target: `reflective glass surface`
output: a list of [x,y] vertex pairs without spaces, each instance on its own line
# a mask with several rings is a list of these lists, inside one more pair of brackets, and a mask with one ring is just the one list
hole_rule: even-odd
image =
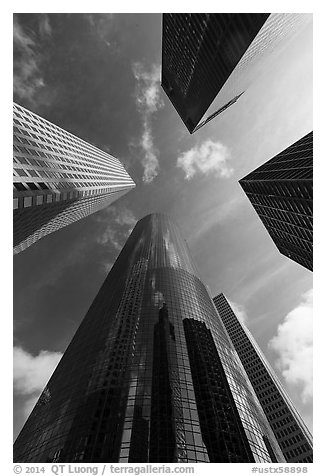
[[153,214],[145,217],[137,223],[104,283],[15,443],[14,450],[14,461],[25,462],[260,462],[285,461],[237,355],[204,285],[200,279],[185,242],[175,224],[165,215]]
[[312,271],[313,267],[313,132],[311,132],[266,162],[239,181],[240,184],[280,252],[308,269]]
[[[231,13],[217,14],[183,13],[164,13],[163,17],[162,34],[162,86],[171,101],[191,134],[206,111],[233,71],[260,29],[269,16],[269,13],[251,13],[243,14]],[[217,109],[222,108],[242,91],[237,90],[235,94],[229,96]]]
[[231,339],[271,426],[274,432],[276,438],[287,462],[296,463],[301,463],[312,462],[313,458],[312,437],[310,433],[290,399],[283,388],[281,383],[268,363],[250,332],[244,324],[240,323],[224,295],[221,293],[213,299],[214,303]]

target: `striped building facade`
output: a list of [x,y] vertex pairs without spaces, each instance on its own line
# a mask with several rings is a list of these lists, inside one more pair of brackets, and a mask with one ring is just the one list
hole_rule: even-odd
[[14,254],[19,253],[41,238],[97,211],[105,207],[127,193],[135,184],[118,159],[53,124],[19,105],[14,104],[14,137],[13,141],[14,155],[13,199],[14,219]]
[[221,293],[213,298],[214,304],[245,370],[273,431],[276,439],[280,447],[287,462],[292,463],[308,463],[313,461],[313,449],[312,436],[298,412],[285,391],[280,381],[269,364],[252,335],[245,325],[239,321],[223,293]]
[[289,258],[312,271],[313,267],[313,132],[310,132],[287,148],[244,177],[239,182],[269,234],[280,252]]

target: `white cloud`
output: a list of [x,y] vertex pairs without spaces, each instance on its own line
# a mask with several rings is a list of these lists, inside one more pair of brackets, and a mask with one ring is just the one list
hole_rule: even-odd
[[121,52],[121,46],[119,41],[115,39],[117,31],[116,26],[116,15],[112,13],[92,13],[88,14],[84,14],[84,19],[89,23],[90,29],[94,36],[95,36],[106,45],[110,54],[119,55]]
[[190,180],[196,173],[200,173],[206,175],[214,173],[213,174],[218,177],[227,178],[233,174],[233,169],[229,166],[228,162],[230,159],[231,155],[228,147],[219,142],[215,142],[211,140],[207,140],[200,145],[196,146],[180,155],[177,160],[177,167],[182,168],[186,175],[186,179]]
[[240,322],[241,323],[246,325],[246,324],[248,321],[248,317],[244,306],[240,304],[238,304],[228,299],[228,301],[233,311]]
[[113,246],[117,251],[120,251],[128,237],[132,231],[137,221],[131,210],[126,207],[118,207],[114,205],[111,205],[93,217],[96,221],[105,225],[103,231],[96,236],[96,242],[103,245]]
[[49,15],[45,13],[40,15],[39,24],[39,31],[42,38],[53,35],[52,34],[52,27],[51,27]]
[[27,399],[26,399],[22,408],[25,419],[27,419],[31,413],[40,396],[41,392],[38,393],[33,395]]
[[137,221],[134,215],[131,210],[126,207],[119,210],[119,213],[115,220],[119,225],[128,225],[134,227]]
[[144,168],[143,180],[146,184],[150,182],[158,175],[159,167],[159,161],[158,159],[159,153],[157,149],[154,145],[152,130],[152,116],[165,105],[161,97],[160,90],[160,69],[159,65],[152,65],[151,70],[146,70],[141,63],[134,63],[132,68],[134,76],[137,82],[136,91],[136,101],[137,107],[142,117],[143,123],[143,132],[139,143],[144,153],[141,162]]
[[62,357],[62,353],[58,352],[52,352],[44,350],[40,351],[39,355],[34,356],[20,347],[14,347],[13,364],[14,390],[17,394],[24,395],[30,395],[37,392],[40,393],[45,386],[56,366]]
[[313,315],[312,304],[312,290],[303,295],[301,303],[286,316],[282,324],[278,325],[277,335],[272,338],[268,345],[278,354],[277,364],[281,371],[285,379],[288,383],[298,387],[301,391],[302,400],[305,403],[312,399],[313,386],[312,385],[313,375],[312,371],[313,349],[312,319]]
[[[44,81],[40,69],[40,56],[37,52],[35,41],[25,32],[19,23],[16,16],[14,14],[13,33],[14,55],[14,63],[13,82],[14,92],[20,100],[27,100],[32,103],[36,94],[44,85]],[[45,17],[41,17],[42,19],[41,23],[43,30],[47,28]]]
[[119,251],[121,249],[121,245],[116,236],[117,232],[114,228],[110,222],[106,227],[102,234],[99,235],[96,240],[98,244],[105,245],[113,245],[114,248]]
[[144,129],[140,143],[145,153],[144,157],[142,158],[141,162],[144,168],[143,181],[147,183],[151,182],[158,174],[159,169],[158,150],[154,146],[153,138],[152,133],[151,126],[149,120],[145,119],[144,124]]
[[13,360],[14,391],[16,395],[20,395],[27,397],[24,403],[23,409],[24,417],[28,417],[56,367],[60,360],[63,354],[59,352],[53,352],[41,350],[37,356],[34,356],[20,347],[14,347]]
[[107,275],[111,269],[113,265],[113,263],[111,262],[105,262],[101,263],[105,274]]

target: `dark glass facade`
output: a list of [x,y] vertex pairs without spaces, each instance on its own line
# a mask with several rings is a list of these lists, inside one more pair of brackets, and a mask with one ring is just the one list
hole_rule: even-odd
[[177,227],[166,215],[152,214],[139,221],[130,236],[17,439],[14,446],[14,460],[20,462],[256,462],[284,461],[282,453],[214,306],[205,286],[198,277],[198,273]]
[[262,165],[239,181],[240,184],[280,252],[308,269],[312,271],[313,267],[313,132],[310,132],[299,140]]
[[279,380],[271,368],[248,329],[244,325],[240,323],[233,311],[225,296],[222,293],[213,298],[213,300],[220,317],[224,324],[257,396],[269,422],[276,438],[287,462],[294,463],[304,463],[313,461],[313,455],[312,436],[282,386]]
[[[269,16],[269,13],[236,13],[214,14],[187,13],[171,14],[165,13],[163,17],[162,38],[162,86],[190,133],[194,132],[196,126],[226,81]],[[226,99],[224,109],[234,103],[235,93]],[[244,90],[239,90],[237,94]]]

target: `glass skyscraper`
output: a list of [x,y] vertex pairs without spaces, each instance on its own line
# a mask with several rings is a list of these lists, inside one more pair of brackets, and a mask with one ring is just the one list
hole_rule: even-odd
[[221,319],[224,324],[257,396],[270,424],[276,438],[287,462],[296,463],[313,462],[313,449],[312,436],[294,406],[289,397],[283,388],[281,383],[268,363],[255,340],[245,325],[240,322],[231,307],[224,295],[222,293],[213,298],[214,303]]
[[283,462],[284,458],[248,378],[193,262],[177,227],[166,215],[153,214],[145,217],[137,223],[96,297],[14,444],[14,460],[18,462],[254,462]]
[[[241,95],[258,79],[261,72],[266,67],[266,63],[277,50],[285,45],[310,18],[309,15],[292,13],[183,13],[163,13],[162,38],[162,87],[191,134],[236,102]],[[210,106],[207,117],[199,124],[201,119]]]
[[107,206],[128,192],[135,184],[118,159],[75,136],[26,109],[14,103],[14,137],[13,141],[14,153],[14,176],[13,180],[14,196],[13,200],[14,216],[14,253],[19,253],[44,236],[91,214]]
[[243,178],[239,182],[274,242],[281,253],[310,270],[313,271],[313,132],[312,131]]
[[[165,13],[163,17],[162,38],[162,86],[191,134],[198,123],[262,26],[270,14],[211,14],[189,13],[171,14]],[[235,94],[224,102],[232,104]]]

